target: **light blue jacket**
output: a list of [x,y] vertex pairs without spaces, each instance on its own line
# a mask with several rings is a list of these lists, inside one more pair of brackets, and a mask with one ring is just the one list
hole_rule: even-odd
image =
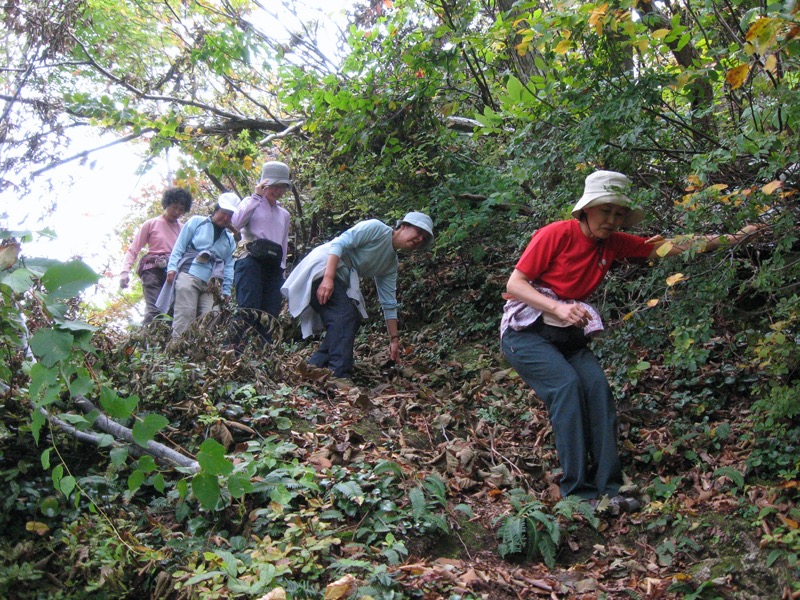
[[362,318],[367,318],[363,296],[360,289],[359,276],[366,276],[374,278],[385,319],[397,319],[396,285],[398,264],[396,252],[392,245],[392,228],[377,220],[367,220],[359,223],[331,241],[312,250],[292,271],[280,290],[288,301],[289,312],[294,317],[300,317],[303,337],[307,337],[316,332],[324,330],[324,325],[319,315],[310,305],[312,283],[323,276],[329,254],[340,256],[336,277],[347,285],[347,295],[354,300]]
[[[376,219],[360,222],[329,242],[329,253],[340,257],[337,272],[343,269],[351,269],[356,271],[360,277],[373,277],[375,282],[379,301],[386,319],[397,319],[397,305],[396,294],[398,267],[397,253],[392,244],[392,228]],[[346,270],[344,280],[348,281],[350,273]]]
[[211,253],[213,259],[203,263],[193,259],[188,273],[207,283],[214,276],[222,276],[222,293],[227,296],[231,295],[234,267],[233,254],[236,244],[232,234],[227,230],[223,231],[219,238],[214,242],[214,226],[209,217],[192,216],[182,228],[171,253],[167,269],[169,271],[178,271],[179,262],[188,253],[200,253],[205,251]]

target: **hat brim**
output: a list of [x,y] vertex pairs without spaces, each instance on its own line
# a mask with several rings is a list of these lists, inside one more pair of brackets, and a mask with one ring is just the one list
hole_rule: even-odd
[[622,224],[624,228],[632,227],[644,220],[646,214],[642,209],[631,206],[632,202],[630,198],[622,194],[612,193],[599,195],[595,194],[585,195],[577,202],[571,213],[574,218],[579,218],[584,209],[605,204],[612,204],[629,209]]
[[403,220],[397,220],[397,226],[403,225],[407,225],[412,226],[419,229],[425,233],[425,240],[424,244],[419,248],[423,249],[427,249],[433,244],[434,240],[434,236],[432,232],[423,227],[418,224]]
[[271,180],[268,178],[263,180],[259,183],[264,183],[268,186],[279,185],[286,185],[290,189],[292,189],[292,182],[289,180],[282,180],[284,179],[276,180]]

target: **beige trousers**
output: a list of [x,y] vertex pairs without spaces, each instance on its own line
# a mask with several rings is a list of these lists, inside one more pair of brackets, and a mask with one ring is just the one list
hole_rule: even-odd
[[177,273],[175,284],[175,296],[172,329],[172,337],[177,338],[186,330],[193,321],[214,309],[214,299],[212,294],[209,290],[209,284],[185,272]]

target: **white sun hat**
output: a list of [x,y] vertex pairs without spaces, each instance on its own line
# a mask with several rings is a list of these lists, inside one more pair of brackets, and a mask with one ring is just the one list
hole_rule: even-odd
[[626,216],[622,225],[624,227],[631,227],[641,222],[645,216],[644,210],[634,207],[628,194],[632,184],[629,178],[621,173],[611,171],[599,170],[586,177],[583,195],[572,210],[572,217],[579,218],[585,208],[605,204],[613,204],[630,209]]
[[433,242],[434,237],[432,220],[427,214],[420,212],[413,212],[413,211],[406,214],[403,219],[396,222],[398,227],[403,224],[408,224],[416,227],[422,230],[426,233],[423,248],[428,248]]
[[220,209],[235,212],[237,208],[241,201],[239,197],[235,193],[227,192],[220,195],[218,199],[217,203]]

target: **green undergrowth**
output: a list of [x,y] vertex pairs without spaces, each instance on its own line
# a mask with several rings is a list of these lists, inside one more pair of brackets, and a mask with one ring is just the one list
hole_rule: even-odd
[[[710,302],[700,308],[688,292],[662,289],[667,270],[617,270],[602,304],[609,317],[607,335],[595,344],[619,404],[621,452],[626,473],[647,505],[640,515],[601,517],[557,496],[558,463],[545,408],[500,355],[497,337],[503,281],[472,258],[439,256],[433,280],[430,258],[409,258],[401,270],[403,362],[390,364],[381,322],[369,321],[358,338],[354,386],[342,385],[303,363],[314,345],[297,339],[288,326],[273,346],[250,344],[239,355],[230,341],[232,310],[209,316],[178,343],[171,343],[165,322],[121,334],[77,320],[78,306],[61,307],[60,289],[91,278],[80,266],[57,271],[46,288],[3,296],[4,340],[13,349],[23,334],[12,314],[30,298],[40,298],[45,309],[31,321],[37,363],[12,350],[0,428],[0,475],[6,488],[1,514],[0,595],[22,598],[152,595],[177,598],[260,597],[281,587],[289,598],[322,598],[338,580],[351,581],[363,598],[449,597],[506,598],[525,591],[484,587],[442,574],[485,569],[491,578],[524,567],[566,598],[593,581],[612,597],[645,575],[668,597],[735,598],[797,590],[800,551],[796,406],[793,393],[795,305],[787,300],[777,303],[766,331],[755,313],[735,320],[736,310],[719,299],[721,282],[700,285]],[[118,424],[132,429],[134,444],[120,444],[102,435],[94,446],[31,413],[33,403],[87,433],[95,431],[95,412],[80,416],[73,399],[85,396]],[[153,440],[197,460],[196,467],[171,467],[138,450]],[[580,587],[563,573],[585,572]],[[367,293],[370,313],[378,313],[374,295]],[[763,574],[777,573],[771,585]]]

